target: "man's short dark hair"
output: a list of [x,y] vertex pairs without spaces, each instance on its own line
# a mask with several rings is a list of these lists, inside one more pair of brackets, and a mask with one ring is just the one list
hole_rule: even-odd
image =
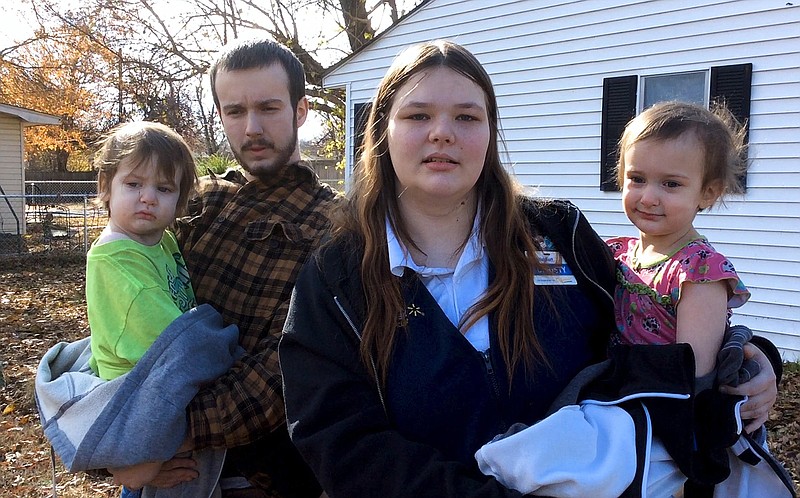
[[223,48],[209,70],[212,96],[216,107],[219,111],[220,105],[215,85],[218,71],[234,71],[268,67],[278,62],[288,75],[290,101],[292,108],[296,109],[298,103],[305,95],[305,74],[302,64],[294,54],[281,44],[267,40],[237,40]]

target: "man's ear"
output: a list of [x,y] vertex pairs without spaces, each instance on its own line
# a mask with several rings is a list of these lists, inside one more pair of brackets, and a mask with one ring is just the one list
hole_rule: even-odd
[[296,124],[298,128],[303,125],[308,115],[309,108],[309,104],[307,99],[304,95],[298,102],[296,110]]

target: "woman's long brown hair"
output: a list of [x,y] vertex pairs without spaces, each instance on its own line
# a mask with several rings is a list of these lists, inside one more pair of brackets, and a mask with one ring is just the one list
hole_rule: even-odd
[[414,244],[398,209],[395,174],[388,150],[387,131],[390,110],[398,91],[413,75],[430,68],[446,67],[460,73],[480,86],[485,93],[490,130],[490,139],[483,170],[476,185],[480,211],[480,233],[496,273],[484,297],[471,308],[460,325],[461,330],[466,330],[483,316],[493,314],[496,318],[500,348],[510,377],[521,362],[529,370],[537,360],[547,363],[533,327],[534,270],[539,264],[536,257],[537,248],[520,201],[521,189],[502,166],[498,148],[499,135],[497,102],[489,76],[474,56],[460,45],[446,41],[435,41],[412,46],[397,57],[380,84],[369,114],[363,150],[357,166],[355,183],[341,218],[334,220],[334,237],[353,237],[364,246],[361,273],[367,308],[366,319],[362,333],[361,356],[368,369],[374,367],[381,382],[385,384],[397,334],[402,332],[401,318],[406,312],[399,279],[390,272],[385,224],[387,216],[398,238],[408,245]]

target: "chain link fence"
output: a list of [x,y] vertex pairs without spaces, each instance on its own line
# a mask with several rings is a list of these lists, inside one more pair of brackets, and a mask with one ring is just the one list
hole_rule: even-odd
[[[86,253],[91,243],[100,233],[108,221],[107,211],[93,203],[96,196],[96,180],[70,180],[26,180],[24,194],[9,194],[0,187],[0,264],[3,258],[28,256],[51,253]],[[317,159],[310,162],[322,181],[339,190],[344,190],[344,172],[336,168],[336,161]],[[83,176],[89,178],[97,174],[93,172]],[[72,178],[79,175],[73,173]]]
[[90,245],[106,224],[108,219],[106,210],[95,205],[96,185],[95,181],[30,181],[25,184],[25,194],[0,194],[0,258],[11,257],[21,257],[54,252],[87,252]]

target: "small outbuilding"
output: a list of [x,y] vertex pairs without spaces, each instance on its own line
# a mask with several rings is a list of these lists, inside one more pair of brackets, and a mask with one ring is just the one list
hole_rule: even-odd
[[59,125],[60,121],[58,117],[28,109],[0,103],[0,236],[18,236],[25,233],[25,199],[21,196],[25,193],[24,140],[24,129],[29,126],[46,125]]

